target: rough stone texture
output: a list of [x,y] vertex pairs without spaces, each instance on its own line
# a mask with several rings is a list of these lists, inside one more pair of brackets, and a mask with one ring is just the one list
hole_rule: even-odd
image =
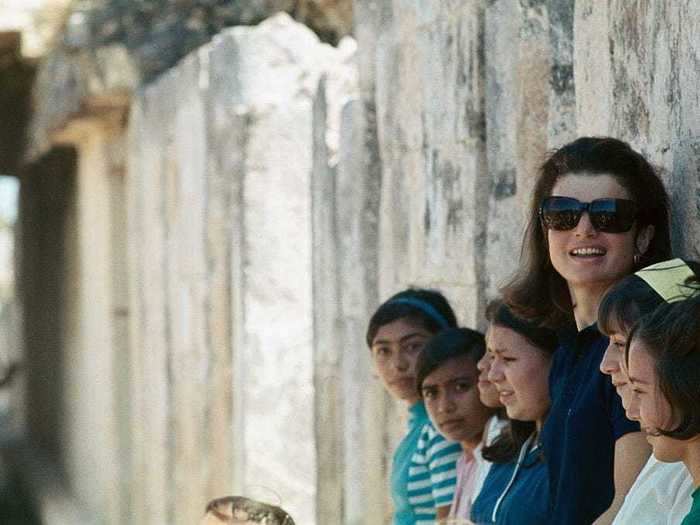
[[[460,311],[471,321],[477,318],[479,303],[478,293],[483,292],[483,256],[485,215],[488,191],[485,167],[482,56],[480,41],[483,10],[479,2],[416,2],[403,0],[393,2],[394,13],[389,31],[385,31],[377,60],[377,121],[382,167],[379,288],[383,297],[411,283],[444,287],[455,301]],[[477,291],[476,296],[463,293],[466,289]]]
[[[537,170],[547,151],[584,134],[607,134],[624,138],[660,165],[673,200],[674,245],[679,253],[696,259],[700,225],[698,141],[700,118],[698,110],[698,29],[700,9],[694,2],[640,2],[580,0],[515,0],[419,2],[404,0],[383,3],[358,0],[355,7],[355,33],[358,40],[361,94],[368,115],[377,114],[376,123],[368,117],[366,136],[378,138],[379,150],[371,165],[381,183],[378,246],[380,264],[377,279],[381,299],[409,284],[439,286],[455,304],[463,324],[483,326],[482,307],[517,266],[525,216]],[[385,434],[391,442],[400,433],[398,412],[391,403],[385,407]]]
[[697,36],[700,25],[700,5],[694,2],[666,2],[659,0],[648,2],[614,1],[604,5],[591,0],[578,0],[576,7],[576,63],[577,109],[580,133],[608,134],[622,138],[641,150],[660,167],[673,201],[672,216],[674,247],[679,255],[699,259],[700,223],[700,156],[700,96],[694,87],[700,82],[700,43]]
[[499,0],[488,4],[484,23],[485,97],[487,161],[491,188],[488,210],[486,253],[486,265],[488,276],[488,297],[496,296],[498,288],[518,266],[518,248],[524,230],[527,206],[538,168],[547,150],[572,140],[576,134],[575,92],[573,82],[573,0],[525,2],[517,0]]
[[[354,28],[358,41],[359,94],[347,99],[351,76],[334,77],[348,54],[319,46],[316,38],[279,17],[257,28],[229,30],[137,94],[129,118],[127,236],[130,261],[131,434],[133,471],[130,484],[133,523],[195,523],[205,500],[233,492],[280,504],[302,523],[380,524],[388,520],[387,481],[392,446],[403,429],[402,412],[373,380],[363,338],[366,321],[379,300],[410,284],[442,288],[456,307],[462,324],[483,326],[484,303],[518,264],[523,219],[537,169],[547,150],[584,134],[613,134],[629,141],[662,167],[674,204],[674,243],[680,254],[698,259],[700,216],[699,8],[694,1],[560,0],[356,0]],[[38,440],[57,456],[80,426],[56,435],[65,414],[90,412],[84,401],[68,411],[61,380],[66,373],[106,404],[82,364],[69,373],[46,352],[60,352],[63,315],[77,323],[73,303],[85,305],[85,291],[62,289],[60,275],[78,241],[69,234],[79,217],[95,217],[94,205],[64,213],[72,186],[45,175],[69,170],[52,156],[42,160],[41,175],[26,179],[24,228],[34,221],[52,221],[42,234],[26,238],[24,281],[30,311],[25,335],[31,367],[29,424]],[[97,68],[101,61],[79,52],[43,66],[42,86],[55,82],[55,94],[40,102],[33,147],[78,140],[64,123],[68,114],[90,120],[112,112],[142,73],[129,50],[104,39],[99,50],[124,58],[126,76]],[[79,472],[73,450],[68,456],[72,476]],[[77,484],[96,501],[98,488]],[[49,242],[52,237],[68,240],[64,246]]]
[[27,153],[28,159],[34,159],[47,151],[52,141],[52,134],[72,119],[91,111],[96,106],[119,104],[144,82],[149,82],[173,66],[189,52],[206,43],[221,30],[229,26],[257,24],[275,12],[286,11],[318,32],[327,41],[335,43],[350,32],[352,21],[352,0],[248,0],[232,2],[228,0],[126,0],[87,0],[75,4],[66,16],[65,28],[57,45],[41,62],[34,91],[34,116],[30,132],[30,146]]
[[141,429],[133,444],[137,458],[134,477],[139,523],[154,523],[163,515],[167,523],[194,523],[205,500],[230,492],[282,504],[299,523],[315,523],[316,467],[312,338],[312,232],[313,103],[322,74],[328,77],[322,88],[331,108],[318,136],[327,153],[323,163],[336,157],[341,95],[352,87],[351,43],[336,49],[321,43],[312,32],[280,14],[255,28],[237,28],[227,31],[137,95],[130,119],[129,174],[130,244],[132,256],[133,333],[135,421],[154,421]]

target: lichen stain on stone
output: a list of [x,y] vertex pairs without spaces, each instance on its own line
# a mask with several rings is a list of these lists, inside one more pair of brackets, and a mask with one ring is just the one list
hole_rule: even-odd
[[640,27],[640,21],[646,20],[648,3],[646,2],[632,4],[628,4],[624,6],[622,15],[619,20],[618,28],[622,28],[619,34],[622,36],[627,47],[640,52],[642,45],[642,27]]
[[[445,219],[445,224],[446,230],[455,234],[463,223],[463,218],[464,204],[460,181],[461,177],[461,170],[449,161],[442,161],[439,157],[439,152],[434,149],[432,155],[433,165],[433,179],[432,184],[441,189],[441,195],[435,195],[439,200],[445,203],[446,214]],[[426,220],[426,232],[431,224],[430,216]],[[430,202],[427,202],[426,211],[430,208]]]
[[496,200],[502,200],[515,195],[517,190],[516,173],[515,169],[510,168],[499,171],[496,175],[493,184],[493,195]]
[[625,63],[618,63],[613,65],[614,88],[613,93],[618,102],[616,105],[616,112],[620,121],[620,125],[626,129],[629,136],[647,136],[649,129],[649,110],[645,101],[640,94],[641,87],[630,77]]
[[520,4],[523,9],[543,8],[548,0],[520,0]]
[[573,89],[574,71],[572,64],[564,64],[556,63],[552,65],[550,83],[551,87],[556,94],[561,95],[566,93]]

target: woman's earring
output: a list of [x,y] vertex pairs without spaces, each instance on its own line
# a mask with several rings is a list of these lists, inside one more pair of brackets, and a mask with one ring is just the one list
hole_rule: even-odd
[[635,253],[633,256],[633,261],[635,265],[636,266],[638,266],[640,264],[642,257],[643,256],[639,253]]

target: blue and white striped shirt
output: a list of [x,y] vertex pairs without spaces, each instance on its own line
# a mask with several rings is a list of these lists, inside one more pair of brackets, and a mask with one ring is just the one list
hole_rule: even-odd
[[436,508],[450,505],[453,499],[456,483],[456,463],[462,452],[461,447],[458,443],[446,441],[434,428],[430,422],[423,403],[419,402],[410,408],[409,430],[394,454],[392,474],[392,496],[395,506],[394,525],[432,525],[436,517]]

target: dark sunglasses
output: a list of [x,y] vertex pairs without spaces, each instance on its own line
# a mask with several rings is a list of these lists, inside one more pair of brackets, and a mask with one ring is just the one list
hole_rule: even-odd
[[540,220],[544,227],[554,230],[565,231],[574,229],[578,223],[584,211],[588,212],[592,225],[597,231],[607,233],[621,233],[628,232],[632,227],[638,215],[638,209],[636,203],[632,200],[608,198],[598,199],[585,203],[570,197],[552,196],[544,199],[539,210]]

